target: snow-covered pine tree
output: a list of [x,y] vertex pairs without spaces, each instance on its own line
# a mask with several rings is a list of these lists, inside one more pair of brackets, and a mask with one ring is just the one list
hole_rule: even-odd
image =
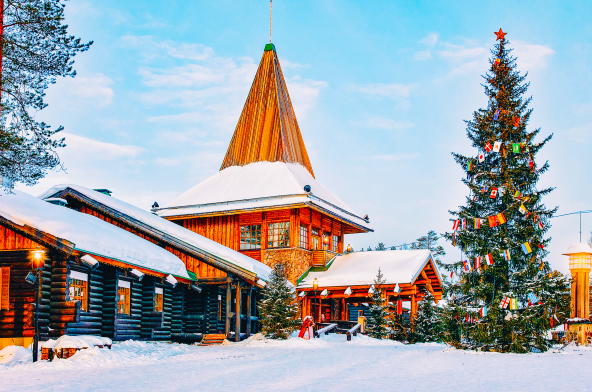
[[301,325],[301,321],[298,316],[298,304],[294,288],[287,279],[288,275],[286,266],[280,262],[274,265],[270,276],[270,280],[263,291],[263,298],[258,305],[258,309],[261,316],[262,333],[268,338],[277,339],[285,339]]
[[[463,182],[469,190],[465,205],[452,213],[455,217],[453,232],[444,235],[462,250],[470,268],[468,272],[462,260],[445,267],[450,271],[454,271],[459,278],[447,287],[448,307],[445,312],[447,329],[445,340],[458,347],[511,352],[545,351],[549,346],[545,338],[552,317],[555,313],[560,319],[567,314],[569,303],[569,279],[557,272],[551,272],[548,263],[544,261],[550,239],[543,236],[550,226],[549,219],[557,209],[547,209],[541,199],[553,189],[538,189],[536,185],[541,175],[549,169],[548,161],[541,165],[535,164],[535,157],[552,136],[548,136],[538,143],[535,139],[541,129],[530,131],[526,127],[533,111],[527,107],[532,99],[523,97],[529,86],[518,70],[508,42],[500,28],[483,86],[489,100],[487,108],[475,111],[472,120],[467,121],[467,136],[479,153],[477,158],[453,153],[454,158],[468,173]],[[539,302],[529,306],[529,293],[535,294]],[[481,309],[488,311],[485,317],[478,315]],[[501,309],[500,304],[511,305]]]
[[442,341],[442,333],[444,328],[441,309],[436,306],[434,297],[429,291],[418,304],[418,310],[415,317],[412,331],[410,334],[409,339],[411,343],[432,342],[438,342]]
[[372,302],[369,307],[368,313],[366,317],[368,335],[374,338],[383,339],[388,336],[388,314],[387,309],[388,307],[383,296],[383,286],[386,281],[380,269],[379,269],[373,285],[374,290],[371,297],[372,298]]

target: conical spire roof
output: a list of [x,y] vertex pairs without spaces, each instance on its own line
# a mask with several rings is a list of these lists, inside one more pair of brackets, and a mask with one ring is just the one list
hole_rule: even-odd
[[298,163],[304,166],[314,178],[314,175],[287,89],[274,45],[270,43],[265,46],[265,50],[251,88],[228,149],[220,170],[233,166],[241,166],[260,161]]

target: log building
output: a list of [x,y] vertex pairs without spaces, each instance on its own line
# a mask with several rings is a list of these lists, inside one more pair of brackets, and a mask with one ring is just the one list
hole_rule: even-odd
[[[364,316],[364,310],[358,304],[372,302],[372,288],[379,269],[380,268],[386,282],[382,287],[384,301],[391,304],[394,312],[398,306],[400,312],[403,302],[409,303],[411,321],[417,312],[418,303],[428,291],[433,294],[436,301],[441,300],[443,292],[442,279],[429,250],[383,250],[385,251],[358,252],[337,256],[325,267],[313,267],[299,278],[297,288],[302,306],[302,316],[314,316],[317,322],[326,321],[357,321],[357,316]],[[318,286],[315,292],[313,284],[316,278]]]
[[192,188],[161,208],[153,209],[155,213],[186,228],[272,267],[278,261],[290,266],[290,280],[295,284],[298,277],[312,266],[324,266],[337,255],[344,252],[344,235],[372,231],[368,219],[354,212],[316,180],[298,125],[274,45],[267,44],[241,115],[219,172]]

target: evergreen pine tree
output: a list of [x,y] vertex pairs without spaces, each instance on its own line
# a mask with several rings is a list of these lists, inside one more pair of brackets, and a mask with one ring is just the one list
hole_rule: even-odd
[[372,302],[369,307],[368,313],[366,317],[367,323],[367,332],[369,336],[379,339],[384,339],[388,334],[387,323],[388,325],[388,317],[387,306],[383,297],[383,286],[386,281],[380,269],[379,270],[373,284],[374,290],[371,297],[372,298]]
[[425,236],[419,237],[416,242],[412,244],[411,249],[429,249],[438,264],[442,263],[441,262],[438,256],[445,256],[446,252],[442,246],[438,244],[438,240],[441,238],[435,231],[431,230]]
[[[561,318],[567,314],[569,303],[569,279],[557,272],[551,272],[548,263],[544,261],[550,239],[543,236],[550,227],[549,219],[557,209],[547,209],[542,201],[543,196],[551,192],[552,188],[539,190],[536,185],[541,175],[549,169],[548,161],[541,165],[535,164],[535,157],[552,136],[548,136],[538,143],[535,139],[541,129],[530,131],[526,129],[533,109],[527,108],[532,98],[523,98],[530,84],[525,82],[526,75],[521,75],[503,34],[498,35],[483,86],[489,100],[487,108],[475,111],[472,120],[467,121],[467,135],[473,146],[480,151],[479,158],[469,157],[453,153],[455,161],[467,170],[467,179],[462,179],[470,192],[465,205],[452,213],[456,219],[466,219],[466,229],[461,228],[445,236],[460,248],[472,269],[466,273],[462,260],[445,267],[450,271],[454,271],[459,278],[446,287],[449,300],[445,314],[447,330],[445,340],[457,347],[516,352],[543,351],[550,347],[545,338],[553,314]],[[500,304],[506,297],[516,300],[518,309],[501,308]],[[540,303],[528,307],[528,293],[535,293]],[[486,307],[487,315],[474,322],[479,316],[479,310]],[[492,255],[493,265],[486,265],[486,255]],[[480,268],[476,268],[476,257],[483,257]],[[507,250],[510,256],[509,261],[505,255]]]
[[414,319],[413,330],[410,334],[409,341],[413,343],[430,342],[438,342],[442,341],[442,333],[444,328],[441,309],[436,306],[434,297],[429,291],[418,304],[418,310]]
[[262,332],[266,337],[274,339],[285,339],[301,325],[301,321],[298,317],[298,305],[294,288],[287,279],[288,275],[286,266],[280,263],[276,263],[270,275],[270,280],[263,292],[263,298],[258,307],[261,318]]

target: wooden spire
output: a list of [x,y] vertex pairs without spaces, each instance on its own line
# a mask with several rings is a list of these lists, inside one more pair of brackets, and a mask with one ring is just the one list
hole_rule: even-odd
[[251,88],[228,149],[220,170],[233,166],[241,166],[260,161],[299,163],[306,167],[314,178],[314,175],[291,102],[275,49],[274,45],[270,43],[265,46],[265,50]]

